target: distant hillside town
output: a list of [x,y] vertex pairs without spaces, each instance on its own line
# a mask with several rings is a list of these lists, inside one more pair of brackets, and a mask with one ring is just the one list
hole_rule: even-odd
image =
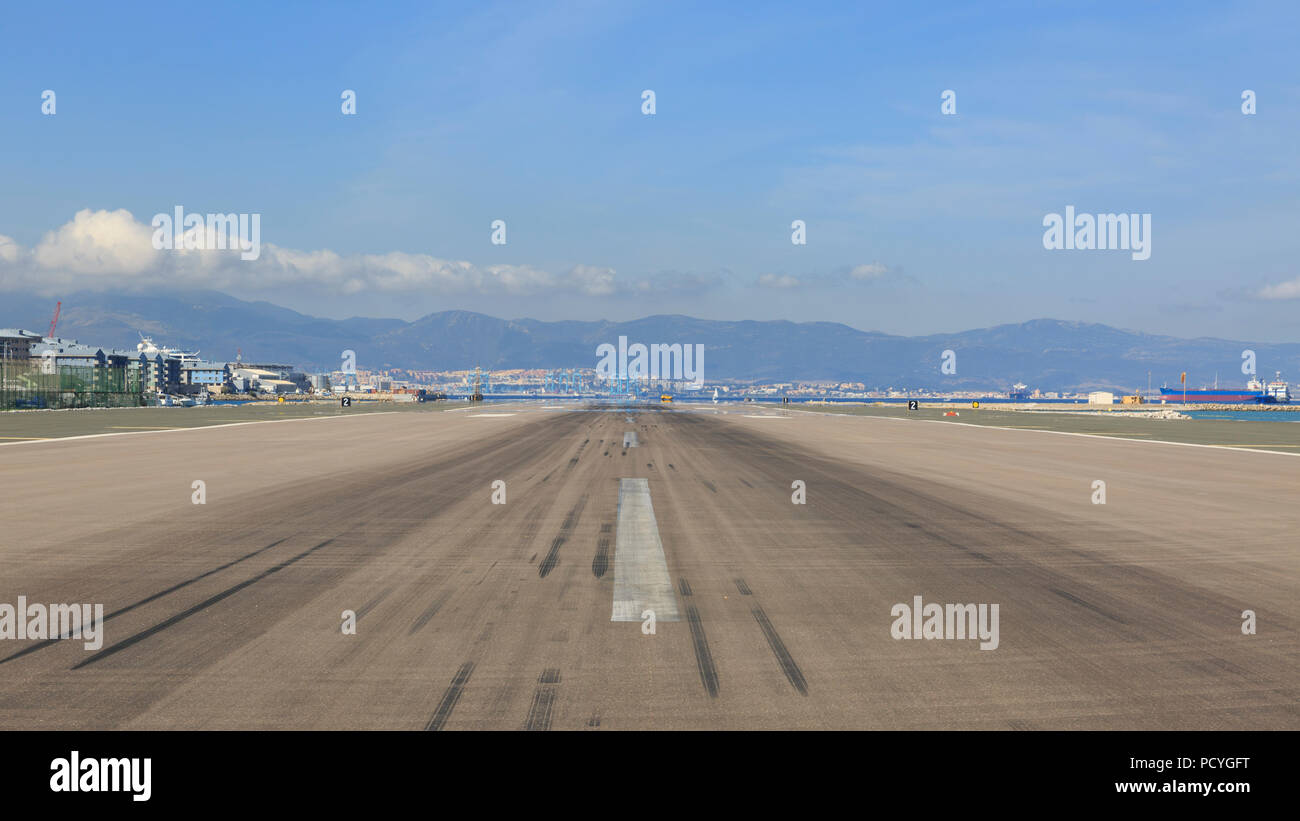
[[[58,302],[45,334],[17,327],[0,328],[0,409],[104,407],[323,398],[346,392],[395,401],[417,401],[445,396],[662,398],[816,401],[986,400],[1021,402],[1288,404],[1291,394],[1279,368],[1300,369],[1300,343],[1253,344],[1211,339],[1183,340],[1048,319],[928,337],[896,337],[830,323],[730,322],[657,315],[629,322],[548,322],[500,319],[462,311],[445,311],[410,323],[397,320],[323,320],[209,291],[178,295],[77,294],[63,331],[111,343],[86,343],[58,334],[63,302]],[[687,340],[698,352],[699,370],[680,379],[613,378],[600,372],[599,351],[624,338]],[[46,303],[32,296],[10,294],[0,301],[0,322],[27,322]],[[235,352],[234,358],[202,358],[199,347]],[[1255,374],[1256,361],[1275,367],[1271,382]]]
[[[291,364],[270,362],[204,360],[198,353],[156,344],[152,338],[142,335],[134,350],[100,346],[21,329],[0,329],[0,409],[19,409],[190,404],[257,399],[328,397],[345,393],[412,401],[451,396],[602,396],[659,397],[672,394],[731,399],[853,400],[890,399],[930,396],[933,392],[889,387],[873,389],[863,382],[828,381],[753,383],[725,380],[698,385],[678,379],[601,381],[595,369],[418,370],[395,368],[371,370],[353,368],[328,372],[306,372]],[[1005,394],[1012,401],[1048,400],[1114,402],[1115,396],[1107,391],[1076,395],[1033,390],[1018,384]],[[988,398],[988,391],[956,391],[944,395],[953,399]]]
[[[355,352],[356,375],[364,387],[372,377],[470,390],[475,366],[496,386],[543,391],[560,368],[588,378],[601,359],[596,350],[625,336],[634,343],[681,342],[704,347],[707,387],[764,386],[769,393],[796,391],[882,396],[892,390],[944,396],[1006,394],[1018,382],[1043,392],[1041,398],[1079,396],[1096,391],[1160,397],[1159,388],[1245,388],[1252,377],[1300,373],[1300,343],[1169,337],[1075,321],[1039,319],[994,327],[902,337],[829,322],[722,320],[658,314],[629,320],[553,321],[502,318],[450,309],[411,321],[377,318],[331,319],[307,315],[267,302],[247,302],[216,291],[110,291],[65,293],[57,335],[137,355],[142,333],[165,345],[246,370],[257,364],[291,363],[300,373],[336,372],[346,351]],[[0,328],[46,328],[52,306],[47,297],[32,292],[0,292]]]

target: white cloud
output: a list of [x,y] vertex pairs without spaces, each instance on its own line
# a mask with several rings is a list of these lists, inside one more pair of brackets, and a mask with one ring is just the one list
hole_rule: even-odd
[[888,275],[897,273],[882,263],[874,262],[869,264],[862,264],[851,267],[845,266],[823,274],[809,273],[797,276],[768,273],[759,276],[756,283],[759,287],[777,289],[823,289],[840,287],[846,283],[859,282],[869,282],[882,279]]
[[0,265],[6,264],[11,265],[17,262],[21,252],[21,250],[16,241],[9,237],[0,234]]
[[654,276],[637,280],[631,283],[627,289],[630,293],[640,296],[650,297],[670,294],[675,295],[697,295],[725,285],[730,277],[730,272],[722,269],[707,272],[666,270],[657,272]]
[[780,288],[784,289],[797,287],[802,283],[798,277],[787,275],[763,274],[758,278],[758,283],[761,287]]
[[1270,300],[1287,300],[1300,298],[1300,277],[1293,280],[1266,286],[1256,293],[1259,298]]
[[874,262],[869,264],[855,266],[850,270],[849,275],[852,279],[859,280],[868,280],[877,279],[884,276],[890,270],[883,264],[878,262]]
[[114,211],[93,211],[85,209],[76,213],[72,221],[46,234],[31,253],[33,261],[38,268],[92,276],[136,273],[158,263],[158,253],[151,246],[152,231],[149,226],[136,222],[130,213],[122,209]]
[[571,270],[565,281],[576,290],[588,295],[597,296],[606,296],[614,294],[619,288],[615,280],[616,276],[615,270],[610,268],[582,265],[578,265]]
[[471,262],[403,252],[343,255],[327,249],[306,251],[284,248],[264,242],[257,260],[241,260],[239,250],[157,250],[152,245],[153,228],[122,209],[112,211],[84,209],[69,222],[46,234],[34,248],[25,249],[8,237],[0,235],[0,287],[29,289],[45,292],[76,288],[103,288],[136,289],[153,287],[264,290],[299,286],[349,295],[367,292],[456,294],[461,293],[528,295],[549,292],[574,292],[596,297],[643,291],[654,286],[647,280],[622,282],[613,268],[579,264],[560,276],[529,265],[477,265]]

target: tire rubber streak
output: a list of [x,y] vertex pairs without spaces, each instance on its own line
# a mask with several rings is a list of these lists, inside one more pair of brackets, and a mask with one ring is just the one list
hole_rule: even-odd
[[[160,591],[110,613],[104,616],[103,623],[117,616],[124,614],[164,596],[181,589],[266,551],[284,542],[288,538],[282,538],[256,550],[248,553],[243,556]],[[43,648],[50,645],[58,643],[61,639],[47,639],[35,645],[28,647],[0,660],[0,665]]]
[[99,652],[76,665],[71,669],[79,669],[103,659],[129,647],[209,607],[271,575],[294,564],[319,549],[331,543],[334,539],[329,539],[245,581],[231,587],[156,625],[119,642]]
[[472,673],[474,666],[473,662],[467,662],[461,665],[444,694],[434,715],[425,727],[425,731],[439,731],[444,727],[456,705]]
[[761,606],[755,606],[752,612],[762,631],[783,672],[794,688],[802,695],[807,695],[807,685],[804,676]]

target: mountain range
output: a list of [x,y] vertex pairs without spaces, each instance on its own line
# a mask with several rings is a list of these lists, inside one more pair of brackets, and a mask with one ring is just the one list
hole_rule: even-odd
[[[1044,319],[959,332],[910,337],[860,330],[834,322],[728,321],[659,314],[625,322],[510,320],[459,310],[433,313],[415,320],[353,318],[341,320],[313,317],[266,302],[249,302],[215,291],[125,293],[85,291],[65,296],[57,335],[97,346],[133,349],[143,333],[160,345],[201,351],[202,358],[231,362],[239,351],[244,362],[280,362],[311,370],[337,370],[345,349],[355,351],[357,368],[431,370],[596,367],[596,346],[627,336],[628,342],[702,344],[705,350],[704,379],[746,382],[813,381],[863,382],[869,388],[902,387],[941,390],[1001,390],[1018,381],[1042,390],[1145,389],[1149,371],[1153,386],[1176,383],[1185,370],[1189,388],[1214,382],[1238,387],[1250,377],[1242,374],[1243,350],[1254,350],[1260,374],[1300,377],[1300,343],[1257,343],[1206,338],[1187,339],[1123,330],[1100,324]],[[53,308],[51,299],[26,293],[0,293],[0,327],[16,327],[46,333]],[[955,374],[940,372],[945,350],[955,353]]]

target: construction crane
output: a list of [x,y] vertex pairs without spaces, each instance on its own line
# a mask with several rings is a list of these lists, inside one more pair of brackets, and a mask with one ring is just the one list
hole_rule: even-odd
[[49,329],[47,336],[49,338],[54,338],[61,310],[61,301],[57,301],[56,308]]

